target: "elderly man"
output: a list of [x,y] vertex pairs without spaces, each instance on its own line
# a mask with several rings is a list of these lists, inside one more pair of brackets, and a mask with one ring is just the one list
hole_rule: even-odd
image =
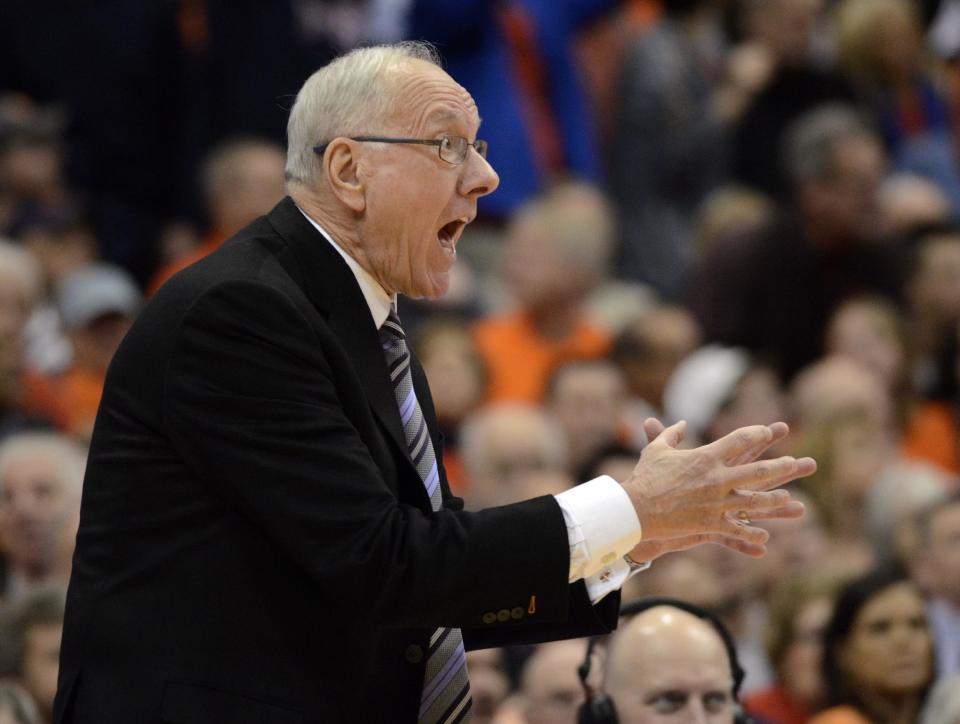
[[64,586],[68,578],[85,461],[84,450],[65,435],[47,432],[26,432],[9,436],[0,447],[0,535],[4,541],[5,567],[2,596],[8,602],[20,599],[31,590],[52,585]]
[[112,362],[92,446],[66,618],[56,718],[58,722],[116,723],[445,722],[469,719],[470,700],[463,649],[588,634],[614,625],[619,586],[632,567],[669,550],[711,539],[759,556],[768,535],[746,519],[800,515],[803,507],[773,488],[816,467],[811,459],[749,462],[787,431],[784,425],[748,427],[706,449],[677,450],[684,426],[658,427],[633,477],[622,485],[602,478],[564,493],[473,513],[449,494],[429,391],[395,314],[395,296],[434,297],[444,293],[462,229],[475,216],[477,199],[495,189],[498,177],[485,159],[478,112],[469,94],[440,69],[429,47],[409,44],[356,50],[315,73],[301,90],[290,115],[287,172],[289,197],[204,260],[172,278],[147,305]]
[[[712,724],[733,724],[738,704],[736,696],[739,663],[735,662],[717,627],[704,618],[672,605],[657,605],[638,613],[613,637],[604,669],[604,689],[620,724],[653,724],[673,722],[708,722]],[[610,724],[613,720],[594,715],[589,721],[593,724]],[[598,712],[596,700],[592,712]]]

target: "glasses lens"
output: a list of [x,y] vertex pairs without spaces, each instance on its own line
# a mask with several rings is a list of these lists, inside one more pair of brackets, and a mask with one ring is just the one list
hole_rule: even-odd
[[485,159],[487,158],[488,146],[488,142],[481,139],[477,139],[473,145],[475,149],[480,156]]
[[468,146],[466,139],[456,136],[444,136],[441,144],[439,148],[441,158],[446,161],[452,164],[459,164],[464,160]]

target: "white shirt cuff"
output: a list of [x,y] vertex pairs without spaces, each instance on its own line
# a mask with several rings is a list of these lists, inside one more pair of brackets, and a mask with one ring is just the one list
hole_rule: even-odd
[[621,560],[641,539],[641,526],[629,497],[620,484],[609,476],[602,476],[556,495],[567,526],[570,549],[570,582],[598,574],[606,567],[612,567],[619,562],[629,570],[626,562]]

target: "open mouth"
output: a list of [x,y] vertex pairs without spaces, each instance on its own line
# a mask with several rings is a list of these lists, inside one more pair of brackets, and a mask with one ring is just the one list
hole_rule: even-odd
[[448,223],[441,227],[437,235],[438,241],[443,248],[455,254],[456,252],[455,246],[461,231],[466,225],[466,220],[462,219],[457,219]]

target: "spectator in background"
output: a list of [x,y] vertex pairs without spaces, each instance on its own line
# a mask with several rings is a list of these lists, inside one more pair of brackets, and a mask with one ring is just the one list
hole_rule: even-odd
[[916,4],[908,0],[843,0],[838,7],[837,22],[841,67],[855,84],[879,120],[894,166],[927,175],[941,186],[950,198],[954,216],[960,214],[960,178],[957,171],[957,151],[954,140],[957,129],[948,103],[934,77],[925,67],[922,51],[923,34],[922,21]]
[[526,662],[522,671],[519,704],[525,724],[575,724],[577,720],[577,710],[584,698],[582,687],[577,676],[577,669],[584,659],[588,647],[584,639],[575,639],[540,644]]
[[564,431],[568,456],[568,470],[576,471],[602,448],[618,441],[622,441],[624,430],[622,419],[622,406],[625,396],[625,386],[623,378],[616,366],[605,360],[569,362],[558,368],[551,377],[546,403],[549,412]]
[[483,216],[506,219],[553,181],[568,173],[597,182],[601,174],[595,126],[572,54],[573,39],[582,29],[619,5],[619,0],[586,0],[558,3],[553,0],[509,0],[505,2],[429,0],[413,0],[410,14],[409,37],[433,42],[443,49],[446,70],[469,90],[486,117],[483,134],[490,144],[489,159],[502,178],[498,193],[480,199],[479,210]]
[[41,109],[23,94],[4,94],[0,90],[0,235],[9,234],[12,226],[23,206],[29,203],[54,203],[63,199],[66,192],[64,174],[64,149],[61,135],[64,122],[63,113],[52,107]]
[[727,169],[727,124],[743,107],[741,85],[749,85],[749,80],[732,77],[724,84],[724,44],[720,19],[721,5],[714,0],[666,0],[661,18],[650,28],[639,33],[628,47],[622,66],[614,125],[609,143],[609,187],[616,206],[619,235],[616,268],[618,275],[638,280],[655,288],[665,299],[675,298],[692,256],[692,219],[705,196],[724,179]]
[[7,620],[3,621],[1,646],[2,650],[3,675],[14,677],[36,704],[42,724],[52,724],[52,713],[58,678],[60,643],[62,634],[66,592],[60,588],[35,591],[8,613]]
[[937,674],[940,679],[960,673],[960,493],[955,493],[928,507],[919,517],[917,526],[918,538],[917,554],[912,567],[912,576],[928,596],[927,611],[934,640],[937,660]]
[[742,672],[727,650],[727,644],[713,624],[676,606],[664,605],[648,608],[622,624],[612,638],[604,667],[603,688],[615,708],[618,721],[622,724],[652,724],[671,721],[694,721],[715,724],[732,724],[739,705],[737,698]]
[[0,681],[0,724],[42,724],[35,705],[28,693],[15,683],[8,681]]
[[50,382],[63,410],[66,431],[83,439],[89,439],[98,408],[109,363],[138,312],[142,301],[141,295],[132,278],[119,267],[98,263],[79,268],[63,280],[57,290],[57,301],[64,327],[72,346],[73,356],[71,365],[63,374],[50,377]]
[[799,118],[822,104],[854,102],[854,90],[841,76],[826,67],[821,49],[816,43],[823,20],[824,0],[741,0],[741,24],[746,40],[733,53],[742,57],[731,62],[748,63],[754,67],[752,74],[759,77],[754,96],[734,129],[732,147],[732,172],[738,181],[780,199],[790,198],[792,180],[790,170],[783,167],[781,153],[787,129]]
[[470,674],[471,695],[473,699],[472,716],[472,724],[489,724],[495,720],[497,711],[510,692],[510,681],[506,672],[503,649],[497,648],[489,648],[470,651],[466,653],[467,666]]
[[480,320],[473,328],[474,337],[489,375],[488,402],[511,400],[538,403],[543,400],[550,375],[563,363],[571,360],[600,358],[607,353],[610,343],[607,334],[587,320],[583,307],[591,292],[606,274],[612,235],[610,213],[604,197],[591,185],[572,183],[555,187],[521,208],[509,225],[503,253],[503,276],[517,307],[514,311]]
[[0,440],[13,432],[51,424],[59,411],[59,407],[51,391],[25,363],[25,332],[41,287],[40,267],[28,252],[0,238]]
[[464,421],[461,431],[461,452],[466,480],[465,495],[470,509],[476,510],[526,499],[530,491],[524,491],[523,483],[531,474],[546,471],[564,473],[568,468],[567,444],[562,430],[541,408],[519,403],[503,403],[482,408]]
[[878,569],[845,585],[838,594],[832,617],[827,625],[823,643],[823,674],[828,690],[828,701],[831,707],[811,719],[811,724],[868,724],[872,722],[884,722],[888,724],[911,724],[916,722],[933,679],[933,646],[920,591],[899,573]]
[[8,437],[0,447],[0,536],[4,542],[2,596],[7,602],[19,600],[31,590],[51,584],[65,585],[70,573],[73,542],[79,515],[80,497],[85,464],[85,452],[74,441],[55,433],[22,433]]
[[744,706],[748,714],[770,724],[805,724],[824,703],[826,692],[821,670],[823,632],[831,614],[834,598],[844,578],[837,570],[811,568],[804,574],[783,577],[780,584],[770,593],[767,641],[768,654],[776,675],[774,685],[767,689],[744,696]]
[[231,235],[271,209],[285,196],[284,178],[285,158],[282,148],[269,141],[254,139],[232,139],[217,146],[209,155],[204,164],[202,178],[208,218],[208,232],[196,248],[168,262],[153,276],[147,292],[152,295],[163,283],[177,272],[213,252]]
[[936,358],[945,342],[960,322],[960,228],[947,224],[935,224],[917,230],[909,240],[909,249],[905,291],[910,326],[917,366],[913,373],[920,392],[931,393],[940,381],[935,378]]
[[664,411],[667,421],[687,420],[690,439],[708,443],[718,439],[740,426],[744,419],[753,419],[774,421],[783,418],[785,414],[782,389],[774,371],[754,360],[744,349],[707,345],[692,353],[677,365],[664,391]]
[[452,490],[461,495],[467,486],[459,447],[460,424],[476,410],[484,395],[486,384],[486,370],[468,329],[456,320],[441,318],[426,322],[415,335],[413,347],[427,377],[440,431],[444,440],[444,465]]
[[633,446],[641,447],[647,442],[642,422],[649,417],[662,418],[664,406],[664,391],[670,377],[681,360],[695,350],[699,345],[701,335],[698,325],[689,312],[681,307],[657,306],[639,316],[616,336],[609,357],[620,370],[627,387],[627,398],[624,402],[624,419]]
[[688,292],[691,308],[704,330],[706,340],[740,346],[769,355],[784,381],[822,353],[824,328],[833,308],[847,296],[868,291],[896,298],[900,292],[900,263],[894,248],[877,243],[878,190],[885,171],[885,159],[881,143],[850,108],[833,106],[816,110],[800,119],[790,132],[787,147],[787,164],[793,187],[793,201],[772,223],[751,232],[715,243],[695,269]]
[[818,474],[802,487],[815,502],[835,545],[834,555],[850,561],[852,565],[871,562],[874,557],[866,536],[865,502],[870,490],[885,471],[897,461],[890,397],[879,381],[854,362],[841,358],[827,358],[805,369],[796,379],[790,390],[797,450],[815,450],[822,455]]

